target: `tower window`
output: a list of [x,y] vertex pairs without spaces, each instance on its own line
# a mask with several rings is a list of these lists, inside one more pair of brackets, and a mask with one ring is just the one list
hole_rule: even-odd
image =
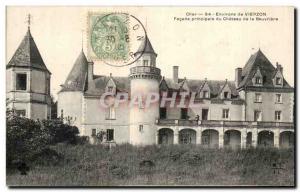
[[107,137],[107,141],[113,141],[114,139],[114,130],[112,129],[107,129],[107,133],[106,131]]
[[16,116],[23,117],[27,116],[26,115],[26,110],[15,110]]
[[116,109],[112,106],[110,106],[108,110],[107,119],[113,120],[116,119],[115,110]]
[[148,66],[149,61],[147,60],[143,60],[143,66]]
[[113,86],[108,86],[107,90],[109,91],[107,92],[113,92]]
[[16,90],[26,90],[27,88],[27,74],[17,74],[16,77]]
[[276,85],[281,85],[281,78],[280,77],[276,77]]

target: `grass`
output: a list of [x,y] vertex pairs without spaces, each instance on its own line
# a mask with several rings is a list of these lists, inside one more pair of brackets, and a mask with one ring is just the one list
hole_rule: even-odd
[[[214,185],[230,186],[234,185],[269,186],[294,186],[294,149],[263,149],[229,150],[207,149],[196,146],[182,146],[184,145],[134,147],[130,145],[122,145],[109,149],[103,146],[83,145],[71,145],[60,144],[52,147],[64,156],[58,163],[49,162],[43,165],[33,165],[27,175],[21,175],[15,171],[7,171],[7,185],[12,186],[125,186],[148,185],[165,185],[169,186],[180,185],[194,185],[209,186]],[[278,167],[280,162],[282,168],[278,173],[274,171],[274,166]],[[153,162],[153,166],[149,161]]]

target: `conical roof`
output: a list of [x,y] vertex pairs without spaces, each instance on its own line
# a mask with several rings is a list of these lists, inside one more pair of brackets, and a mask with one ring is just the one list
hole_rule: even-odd
[[68,75],[66,80],[64,84],[62,86],[62,90],[60,91],[84,91],[84,88],[87,76],[88,68],[88,62],[86,57],[83,51],[81,51],[74,64],[72,69]]
[[7,68],[14,67],[25,67],[34,68],[46,71],[50,73],[50,72],[47,68],[42,58],[34,40],[32,36],[29,27],[28,30],[26,34],[21,43],[15,52],[13,56],[7,65]]
[[142,42],[136,53],[151,53],[157,55],[154,50],[150,41],[148,37],[146,36],[145,40]]

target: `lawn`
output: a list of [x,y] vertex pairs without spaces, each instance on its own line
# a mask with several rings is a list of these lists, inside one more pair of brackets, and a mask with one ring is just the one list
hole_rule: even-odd
[[227,186],[237,185],[248,186],[294,186],[294,149],[256,149],[238,150],[222,149],[208,149],[197,146],[183,145],[134,147],[130,145],[119,145],[110,149],[106,147],[98,145],[73,145],[59,144],[52,147],[61,155],[61,159],[44,160],[39,162],[33,162],[29,165],[30,169],[27,175],[22,175],[17,171],[7,170],[7,185],[12,186],[115,186],[160,185],[164,186],[185,185],[214,186],[216,185]]

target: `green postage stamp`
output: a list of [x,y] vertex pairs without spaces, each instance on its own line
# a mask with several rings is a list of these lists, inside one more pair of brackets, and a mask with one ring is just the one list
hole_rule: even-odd
[[129,19],[127,14],[90,14],[88,20],[89,18],[89,42],[91,46],[91,51],[96,59],[111,60],[122,60],[127,59],[130,43],[129,45],[128,23]]

